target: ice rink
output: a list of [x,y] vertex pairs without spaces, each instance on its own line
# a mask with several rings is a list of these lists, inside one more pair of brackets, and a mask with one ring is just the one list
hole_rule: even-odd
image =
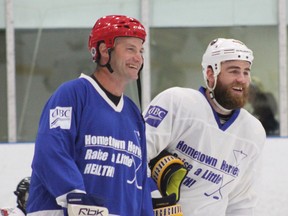
[[[287,155],[288,153],[288,138],[268,138],[266,146],[264,150],[262,183],[259,186],[259,190],[260,198],[258,207],[257,207],[255,216],[288,216],[288,175],[287,171],[288,159]],[[1,175],[0,182],[0,207],[12,207],[16,205],[16,197],[13,193],[18,183],[22,178],[30,175],[31,170],[30,166],[33,154],[34,145],[31,143],[19,144],[0,144],[0,156],[1,160],[0,165],[0,171]]]

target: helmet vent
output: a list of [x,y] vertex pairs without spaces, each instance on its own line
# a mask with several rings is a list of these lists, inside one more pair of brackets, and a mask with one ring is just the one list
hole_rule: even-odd
[[224,54],[228,54],[235,53],[235,49],[226,49],[225,51],[224,49]]
[[212,56],[216,56],[220,55],[220,51],[215,51],[211,53]]

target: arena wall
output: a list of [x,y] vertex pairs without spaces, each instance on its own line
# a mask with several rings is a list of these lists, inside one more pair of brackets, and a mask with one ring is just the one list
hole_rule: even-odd
[[[288,175],[287,171],[288,159],[287,155],[288,153],[288,138],[267,138],[267,142],[264,149],[263,164],[262,180],[259,186],[259,191],[260,197],[258,207],[257,207],[255,216],[281,216],[287,215],[288,209]],[[23,178],[31,175],[31,164],[33,156],[34,147],[34,143],[0,143],[0,156],[1,160],[0,165],[0,171],[1,175],[0,180],[0,207],[14,207],[16,204],[16,197],[13,193],[19,181]]]

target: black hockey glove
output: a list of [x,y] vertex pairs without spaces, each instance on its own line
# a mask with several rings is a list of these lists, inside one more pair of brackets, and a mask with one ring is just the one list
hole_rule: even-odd
[[180,205],[178,204],[176,204],[176,197],[175,193],[165,197],[157,198],[152,198],[153,207],[154,211],[154,216],[183,216],[182,209]]
[[163,150],[158,156],[150,161],[149,165],[152,172],[151,173],[151,177],[156,181],[158,189],[164,198],[170,195],[175,194],[176,198],[175,198],[177,203],[178,202],[180,198],[180,188],[183,181],[188,172],[188,170],[184,167],[184,163],[178,158],[175,157],[167,151]]

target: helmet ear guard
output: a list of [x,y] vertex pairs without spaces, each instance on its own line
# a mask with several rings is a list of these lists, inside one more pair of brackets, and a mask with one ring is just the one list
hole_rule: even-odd
[[[221,63],[228,60],[239,60],[248,61],[252,65],[253,60],[254,58],[252,50],[251,50],[242,42],[238,40],[232,39],[221,38],[217,38],[210,42],[202,58],[202,71],[205,83],[208,88],[210,88],[208,85],[207,80],[207,76],[206,71],[209,66],[213,69],[214,75],[216,79],[221,70]],[[216,84],[215,82],[214,88],[213,88],[209,90],[214,90]]]

